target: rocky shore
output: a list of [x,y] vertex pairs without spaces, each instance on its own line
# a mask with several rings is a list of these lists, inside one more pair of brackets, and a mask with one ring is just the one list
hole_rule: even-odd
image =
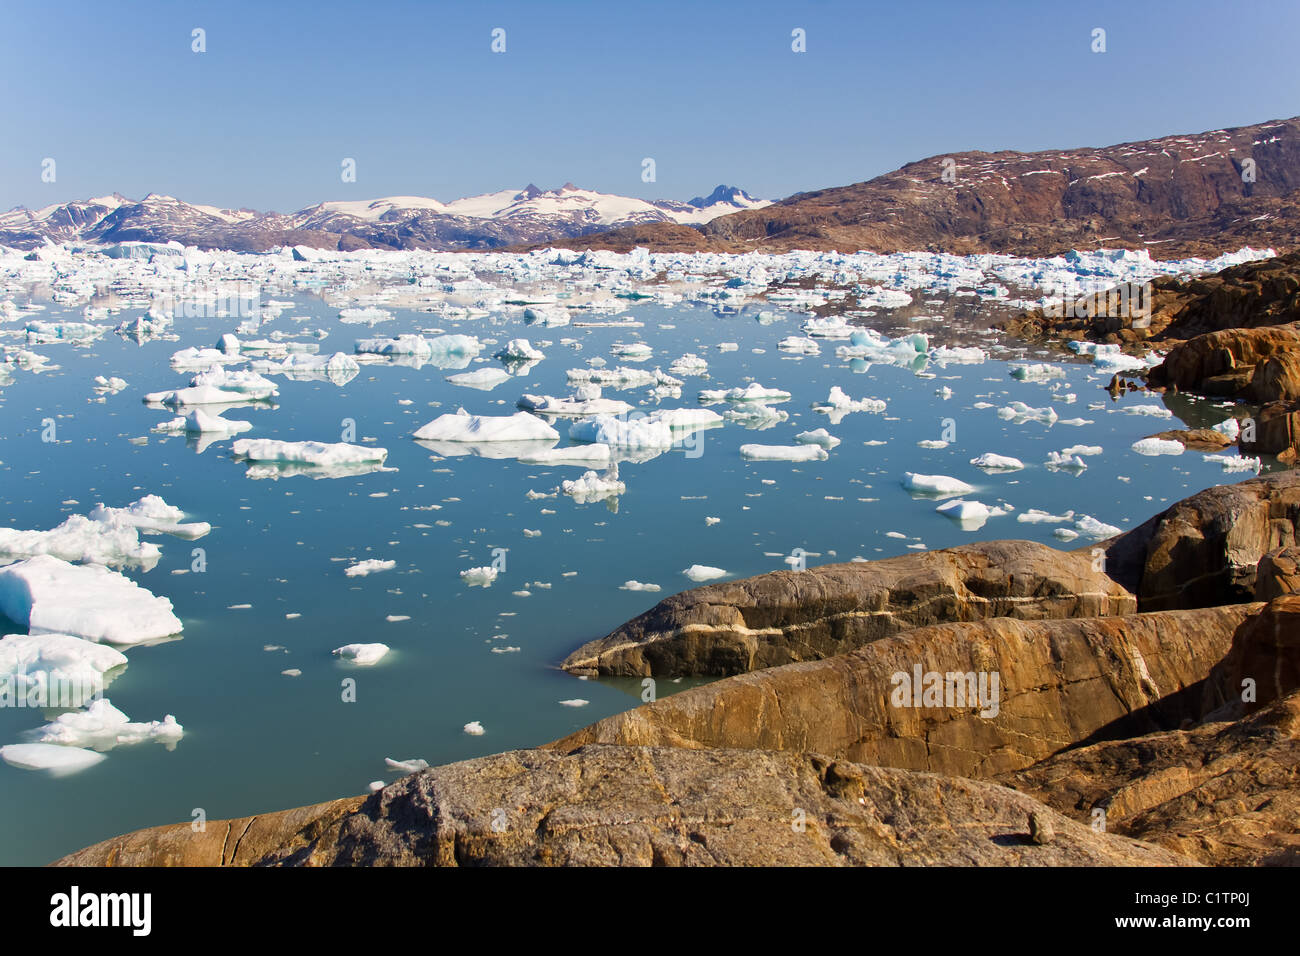
[[[370,795],[208,825],[202,833],[185,823],[137,831],[71,854],[58,865],[1205,865],[1300,864],[1300,623],[1295,541],[1300,516],[1300,473],[1286,472],[1200,492],[1101,546],[1103,563],[1088,549],[1062,553],[1027,542],[1001,541],[866,563],[775,573],[677,594],[566,660],[571,670],[658,676],[723,673],[733,675],[602,720],[558,742],[421,771]],[[969,698],[899,701],[899,688],[921,673],[969,680]]]

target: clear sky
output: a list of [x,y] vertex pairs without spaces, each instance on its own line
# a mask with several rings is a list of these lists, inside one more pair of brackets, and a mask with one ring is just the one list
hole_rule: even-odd
[[[219,206],[289,211],[324,200],[419,194],[444,200],[533,183],[547,189],[565,183],[646,198],[691,198],[726,182],[767,198],[867,179],[929,154],[970,149],[1094,146],[1300,115],[1300,75],[1295,50],[1300,24],[1298,0],[1059,2],[812,0],[785,3],[652,0],[461,2],[166,0],[69,2],[5,0],[0,16],[0,210],[119,192],[136,199],[152,191]],[[343,158],[356,160],[356,183],[340,181]],[[1092,30],[1106,29],[1106,53],[1092,53]],[[41,182],[42,159],[55,158],[56,182]],[[506,52],[492,53],[492,30],[505,29]],[[194,28],[206,30],[206,53],[192,52]],[[806,53],[793,53],[791,33],[806,30]],[[641,181],[644,157],[656,162],[656,182]]]

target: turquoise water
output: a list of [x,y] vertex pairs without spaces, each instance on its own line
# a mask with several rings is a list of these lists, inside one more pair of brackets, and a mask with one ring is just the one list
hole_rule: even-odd
[[[62,778],[0,765],[0,862],[33,865],[128,829],[190,819],[195,807],[218,820],[364,792],[369,781],[395,779],[383,758],[422,758],[434,764],[540,744],[640,702],[639,682],[578,680],[555,669],[566,653],[692,583],[680,572],[695,563],[720,567],[737,577],[785,568],[784,556],[802,547],[810,564],[889,556],[990,538],[1024,538],[1075,549],[1051,535],[1054,524],[1020,524],[1013,514],[966,531],[899,487],[903,471],[950,475],[975,485],[978,500],[1060,513],[1070,508],[1126,529],[1199,488],[1240,479],[1191,451],[1177,457],[1146,458],[1129,450],[1133,440],[1180,424],[1115,411],[1161,400],[1144,394],[1112,400],[1088,364],[1065,364],[1065,388],[1077,401],[1052,403],[1051,385],[1013,381],[1005,359],[926,370],[840,361],[826,340],[820,356],[791,357],[776,342],[798,332],[799,316],[757,323],[757,307],[722,316],[703,306],[635,305],[624,315],[645,323],[641,330],[525,327],[521,319],[496,317],[455,322],[404,309],[374,329],[337,323],[337,312],[315,297],[304,296],[257,334],[327,328],[321,352],[351,352],[356,338],[435,328],[505,341],[517,336],[553,343],[530,373],[486,392],[449,385],[441,368],[367,365],[345,386],[275,377],[278,407],[227,412],[255,424],[246,437],[339,442],[344,419],[355,420],[357,440],[388,448],[387,471],[348,478],[251,480],[221,440],[199,453],[182,438],[150,433],[173,413],[142,404],[142,393],[186,385],[167,359],[185,345],[210,346],[235,324],[231,319],[177,319],[180,341],[136,343],[111,334],[89,346],[38,347],[61,367],[38,375],[22,371],[0,393],[0,524],[45,529],[100,502],[116,507],[155,493],[214,530],[193,544],[161,535],[162,561],[152,570],[125,573],[173,603],[185,626],[181,640],[128,649],[129,665],[107,691],[112,703],[138,721],[175,714],[186,734],[173,752],[153,744],[116,748],[96,767]],[[664,399],[658,407],[694,407],[697,390],[758,383],[790,390],[789,421],[756,433],[731,424],[705,432],[698,458],[679,449],[619,470],[627,489],[615,507],[565,497],[529,499],[584,471],[469,456],[441,458],[410,439],[412,431],[444,411],[509,414],[523,392],[568,395],[564,372],[597,355],[618,366],[608,347],[638,336],[656,348],[650,368],[692,351],[709,360],[709,377],[686,377],[681,400]],[[821,426],[843,441],[823,463],[746,462],[736,450],[744,443],[792,444],[795,433]],[[809,408],[833,387],[889,402],[884,414],[854,413],[835,426]],[[1015,399],[1093,421],[1085,426],[1012,424],[976,402],[1002,406]],[[1081,475],[1044,469],[1046,453],[1078,443],[1105,447]],[[342,643],[384,641],[394,650],[374,668],[343,664],[330,654]],[[1225,417],[1213,404],[1178,395],[1167,400],[1181,421],[1195,428]],[[490,589],[463,586],[459,571],[491,563],[494,549],[506,548],[506,569]],[[42,721],[38,712],[0,709],[0,743],[14,742]],[[967,462],[984,451],[1020,457],[1025,471],[989,476]],[[342,568],[366,557],[397,561],[395,570],[349,579]],[[125,377],[130,387],[97,403],[91,380],[97,374]],[[987,334],[944,326],[944,339],[988,345]],[[648,411],[645,389],[607,390]],[[918,440],[939,438],[947,425],[954,440],[946,449],[921,449]],[[81,321],[80,312],[51,306],[39,319]],[[659,594],[619,589],[629,579],[661,585]],[[205,550],[206,571],[177,574],[191,568],[193,546]],[[39,440],[45,418],[57,420],[58,443]],[[356,678],[356,702],[343,702],[341,681]],[[661,697],[690,685],[660,681]],[[481,737],[461,731],[469,720],[484,724]]]

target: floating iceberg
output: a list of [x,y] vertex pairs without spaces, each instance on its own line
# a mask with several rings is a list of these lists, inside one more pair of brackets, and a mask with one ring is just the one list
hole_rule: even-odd
[[522,411],[508,416],[486,416],[472,415],[462,408],[454,414],[444,414],[424,425],[414,433],[413,438],[426,441],[479,443],[495,442],[559,441],[560,433],[537,416]]
[[727,390],[702,390],[699,394],[699,402],[704,403],[728,402],[735,403],[759,403],[782,402],[789,400],[792,394],[781,389],[763,387],[755,381],[742,388],[738,387]]
[[[64,634],[14,634],[0,639],[0,688],[7,688],[15,698],[26,699],[29,692],[50,694],[48,706],[82,706],[88,699],[101,693],[107,682],[105,675],[127,664],[127,657],[116,648]],[[63,699],[64,692],[73,694],[71,699]]]
[[519,461],[528,464],[559,465],[577,465],[581,466],[598,465],[608,465],[611,458],[610,445],[598,443],[552,448],[538,451],[519,456]]
[[1185,450],[1185,446],[1180,441],[1148,437],[1135,442],[1131,446],[1133,451],[1146,456],[1171,455],[1181,455]]
[[505,347],[495,353],[493,357],[506,362],[535,361],[545,358],[544,353],[537,349],[533,348],[529,340],[522,338],[517,338],[509,341]]
[[953,497],[973,493],[975,488],[955,478],[941,475],[926,475],[906,472],[901,482],[903,487],[916,495],[921,496],[940,498]]
[[840,439],[829,434],[825,428],[819,428],[814,430],[797,433],[795,439],[798,443],[817,445],[829,450],[842,443]]
[[729,573],[720,568],[695,564],[683,570],[683,574],[694,582],[699,583],[724,577]]
[[625,484],[617,478],[616,474],[603,476],[588,470],[577,480],[564,480],[561,484],[561,492],[572,497],[579,503],[586,503],[605,500],[623,494],[626,489]]
[[1056,423],[1058,416],[1052,407],[1034,408],[1016,400],[1009,405],[998,410],[997,414],[999,418],[1010,421],[1015,424],[1022,424],[1029,421],[1036,421],[1049,426]]
[[827,450],[819,444],[803,444],[792,446],[784,446],[753,444],[745,444],[740,447],[740,454],[748,460],[787,461],[823,461],[829,457]]
[[990,471],[1007,471],[1020,470],[1025,467],[1022,461],[1017,458],[990,453],[985,453],[969,461],[971,465]]
[[28,629],[31,634],[62,634],[97,642],[127,645],[161,639],[182,632],[183,624],[173,613],[170,600],[154,595],[121,574],[97,565],[75,565],[47,555],[39,555],[0,569],[0,612]]
[[232,451],[236,458],[252,462],[306,465],[325,468],[361,464],[381,463],[387,458],[387,450],[383,448],[362,446],[348,443],[326,443],[310,441],[293,442],[270,439],[240,439],[233,444]]
[[88,768],[106,759],[104,755],[88,749],[40,743],[8,744],[0,748],[0,759],[19,769],[38,770],[47,770],[56,775],[71,773]]
[[591,420],[572,424],[569,433],[572,440],[632,450],[666,450],[674,444],[673,429],[668,423],[647,418],[618,418],[607,416],[599,416]]
[[1012,365],[1010,369],[1011,377],[1021,381],[1032,382],[1043,382],[1053,379],[1065,379],[1065,370],[1058,366],[1043,364],[1027,364],[1025,365]]
[[455,385],[488,391],[505,381],[515,377],[503,369],[489,367],[477,369],[471,372],[458,373],[447,377],[447,381]]
[[111,524],[118,523],[129,525],[145,533],[163,533],[190,540],[205,536],[212,530],[208,522],[184,522],[185,513],[180,509],[170,505],[158,495],[147,495],[122,508],[110,508],[98,503],[88,514],[92,520]]
[[387,644],[377,643],[358,643],[348,644],[333,650],[332,654],[357,665],[368,666],[376,663],[389,653],[390,648]]
[[171,750],[183,738],[183,728],[172,715],[166,715],[162,721],[132,722],[124,712],[112,705],[106,697],[92,701],[85,710],[61,714],[51,722],[31,732],[30,737],[37,743],[89,749],[101,752],[123,745],[130,745],[145,742],[159,742]]
[[469,587],[488,587],[495,581],[499,573],[497,568],[492,566],[484,566],[469,569],[459,572],[461,578]]
[[344,568],[344,574],[349,577],[367,576],[371,574],[393,569],[396,565],[396,560],[366,559]]
[[563,399],[550,396],[525,394],[517,401],[517,406],[523,409],[546,415],[572,417],[581,417],[595,415],[620,415],[632,411],[632,406],[620,400],[604,398],[599,395],[599,386],[584,386],[577,395]]

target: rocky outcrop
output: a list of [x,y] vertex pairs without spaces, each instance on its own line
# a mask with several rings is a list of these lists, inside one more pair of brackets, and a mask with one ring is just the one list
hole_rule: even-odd
[[1203,607],[1253,600],[1258,564],[1267,553],[1295,544],[1300,514],[1300,474],[1290,470],[1232,485],[1216,486],[1186,498],[1131,531],[1105,543],[1107,572],[1136,592],[1140,611]]
[[1244,429],[1240,441],[1241,451],[1246,454],[1274,454],[1281,463],[1294,464],[1300,454],[1300,402],[1277,401],[1264,405],[1254,419],[1253,436],[1250,430]]
[[1249,713],[1274,702],[1300,687],[1300,595],[1288,594],[1274,599],[1257,615],[1242,624],[1235,635],[1230,650],[1220,666],[1216,667],[1208,682],[1215,698],[1229,700],[1234,707],[1229,713]]
[[191,822],[153,827],[123,835],[65,856],[53,864],[67,866],[195,866],[200,867],[251,866],[272,852],[289,852],[311,845],[359,808],[366,798],[358,796],[288,810],[230,820],[207,821],[200,830]]
[[[589,746],[570,753],[522,750],[434,768],[400,779],[339,819],[315,808],[259,818],[269,839],[259,841],[260,857],[196,854],[187,861],[196,865],[543,866],[789,866],[793,865],[1174,866],[1188,862],[1176,854],[1119,836],[1098,833],[1013,790],[995,784],[862,765],[812,754]],[[59,861],[63,865],[121,865],[129,861],[178,862],[175,845],[191,838],[188,825],[140,831],[92,847]],[[1030,821],[1054,834],[1049,844],[1036,843],[1030,836]],[[324,823],[308,840],[299,822],[308,816]]]
[[[1201,683],[1228,651],[1237,628],[1261,605],[1247,604],[1202,610],[1079,620],[1019,621],[1008,618],[916,628],[833,658],[743,674],[697,688],[607,718],[547,746],[561,751],[590,743],[653,746],[809,751],[876,765],[984,777],[1024,767],[1093,736],[1116,736],[1178,727],[1182,721],[1199,719],[1205,707]],[[969,675],[992,690],[992,674],[998,674],[996,707],[972,691],[962,700],[955,694],[931,707],[924,698],[899,706],[897,674],[911,684],[918,668],[924,674]]]
[[1300,387],[1300,382],[1290,377],[1294,360],[1284,357],[1293,351],[1300,355],[1300,328],[1293,323],[1279,326],[1252,328],[1232,328],[1200,335],[1172,348],[1161,363],[1147,374],[1147,383],[1154,387],[1171,387],[1200,394],[1265,401],[1271,401]]
[[1270,601],[1279,596],[1300,593],[1300,547],[1287,547],[1278,549],[1263,556],[1258,564],[1255,585],[1255,599],[1259,601]]
[[1106,831],[1149,841],[1208,865],[1300,865],[1300,693],[1293,693],[1241,721],[1216,723],[1068,750],[1029,768],[1000,778],[1002,782],[1032,796],[1077,821],[1104,826]]
[[[1071,301],[1071,310],[1058,309],[1056,315],[1039,309],[1025,312],[1001,324],[1006,332],[1022,339],[1090,340],[1112,344],[1147,344],[1192,341],[1202,336],[1226,333],[1228,343],[1239,333],[1300,322],[1300,253],[1293,253],[1245,263],[1208,275],[1190,277],[1158,277],[1149,283],[1149,295],[1129,296],[1127,309],[1120,298],[1108,292],[1080,303]],[[1210,362],[1215,370],[1200,372],[1196,381],[1231,372],[1246,360],[1238,354],[1232,367],[1225,367],[1226,355],[1213,357],[1210,341],[1223,348],[1224,339],[1210,339],[1178,356],[1169,368],[1186,377],[1202,362]],[[1167,379],[1162,371],[1154,381],[1165,381],[1185,390],[1190,387],[1172,373]]]
[[834,564],[801,571],[780,571],[732,582],[712,584],[673,595],[605,637],[581,646],[563,662],[563,668],[573,673],[646,676],[725,675],[833,656],[912,627],[945,621],[966,621],[1002,617],[1030,620],[1122,614],[1136,609],[1132,596],[1113,579],[1094,569],[1090,552],[1062,552],[1028,541],[998,541],[869,562]]

